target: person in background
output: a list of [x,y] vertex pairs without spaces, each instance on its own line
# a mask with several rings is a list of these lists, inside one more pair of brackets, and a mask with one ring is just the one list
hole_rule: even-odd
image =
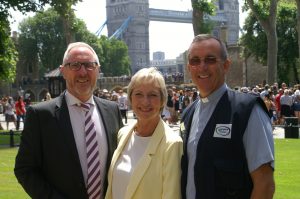
[[13,100],[13,98],[9,96],[8,98],[5,98],[3,102],[4,106],[4,112],[6,124],[6,129],[9,130],[9,123],[12,122],[13,122],[15,127],[16,127],[16,121],[15,108],[14,108],[15,106]]
[[277,120],[276,124],[278,125],[283,124],[284,120],[281,114],[281,108],[280,99],[284,92],[283,89],[280,88],[278,91],[278,92],[275,97],[276,112],[277,114]]
[[125,124],[127,124],[127,116],[128,106],[127,97],[124,93],[122,89],[121,88],[118,92],[119,96],[118,94],[118,102],[119,108],[121,112],[122,118],[126,119],[125,120]]
[[118,146],[113,156],[109,171],[108,178],[109,184],[105,199],[181,199],[180,188],[180,164],[182,153],[182,140],[178,134],[174,133],[172,129],[161,119],[161,112],[166,103],[167,93],[165,82],[163,77],[159,71],[152,67],[142,69],[133,76],[128,87],[128,99],[137,118],[137,122],[121,129],[118,134]]
[[182,199],[198,199],[202,198],[206,199],[241,198],[257,198],[272,199],[275,188],[273,172],[274,168],[274,145],[272,133],[272,127],[268,112],[262,99],[251,94],[239,92],[229,89],[225,82],[225,77],[229,69],[231,63],[228,57],[225,45],[218,39],[211,35],[201,34],[195,37],[188,50],[188,62],[187,66],[194,84],[197,85],[199,92],[199,98],[184,111],[182,118],[182,122],[180,126],[180,131],[183,138],[184,146],[184,154],[182,160]]
[[281,118],[283,118],[283,121],[285,117],[291,117],[293,114],[292,107],[293,103],[293,99],[291,95],[288,93],[290,92],[289,89],[285,89],[282,96],[280,97],[281,113]]
[[100,68],[99,60],[97,55],[91,46],[82,42],[76,42],[68,45],[64,55],[60,71],[66,81],[66,91],[56,98],[30,106],[27,112],[24,128],[22,133],[20,146],[16,158],[14,171],[18,181],[31,198],[76,198],[85,199],[92,198],[103,199],[107,185],[107,172],[113,152],[117,144],[117,132],[123,126],[121,116],[118,107],[116,103],[93,96],[93,92],[95,88]]
[[48,91],[45,95],[45,96],[42,101],[48,101],[52,99],[51,96],[51,95]]
[[294,93],[294,96],[293,105],[292,105],[295,117],[299,118],[298,119],[298,125],[300,122],[300,90],[296,90]]
[[188,107],[191,102],[190,101],[189,95],[190,91],[190,89],[188,88],[186,89],[185,90],[185,91],[183,99],[182,112],[184,111],[186,107]]
[[167,91],[167,99],[166,106],[170,114],[170,116],[168,120],[169,125],[170,124],[173,124],[174,123],[173,119],[175,118],[173,117],[175,113],[174,114],[175,110],[173,97],[174,93],[172,89],[173,88],[169,88]]
[[26,93],[25,96],[24,100],[25,106],[26,112],[28,108],[31,104],[31,102],[30,93]]
[[21,118],[23,122],[25,121],[25,117],[26,113],[25,104],[23,100],[23,97],[21,96],[19,96],[16,103],[15,104],[15,108],[17,119],[16,126],[16,130],[19,130],[20,124]]

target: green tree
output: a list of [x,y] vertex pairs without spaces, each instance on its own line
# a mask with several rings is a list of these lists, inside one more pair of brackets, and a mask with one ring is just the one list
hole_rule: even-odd
[[17,53],[13,42],[9,35],[10,35],[10,31],[9,24],[8,20],[0,19],[0,79],[3,81],[7,81],[12,82],[15,76],[15,72],[17,57]]
[[75,41],[75,36],[72,28],[73,28],[72,22],[74,21],[75,15],[73,8],[72,10],[72,5],[76,5],[81,0],[67,0],[69,1],[63,0],[52,0],[52,1],[50,4],[57,12],[60,16],[62,21],[63,26],[63,30],[65,37],[65,43],[67,44]]
[[[67,46],[65,42],[65,36],[63,29],[63,23],[59,14],[54,9],[50,9],[46,11],[39,13],[32,17],[27,18],[20,23],[19,49],[20,59],[19,70],[24,72],[29,71],[40,71],[39,76],[43,75],[45,71],[51,70],[58,67],[61,63],[64,52]],[[88,31],[86,25],[81,19],[73,18],[71,30],[72,29],[75,41],[82,41],[91,45],[99,56],[100,62],[103,67],[101,68],[104,74],[115,75],[121,75],[128,74],[129,66],[129,62],[127,46],[124,42],[116,40],[109,40],[104,36],[99,39],[96,35]]]
[[215,8],[214,1],[204,0],[191,0],[191,2],[193,10],[193,17],[192,21],[194,34],[195,36],[201,33],[210,33],[213,27],[213,22],[208,20],[209,19],[204,20],[204,16],[207,14],[208,15],[213,15],[215,11]]
[[8,20],[10,16],[9,9],[17,10],[23,13],[30,12],[30,11],[35,12],[42,9],[46,4],[50,4],[52,6],[57,10],[60,15],[62,19],[63,23],[65,38],[65,44],[69,43],[69,41],[73,41],[71,25],[72,18],[74,17],[74,13],[71,6],[82,0],[36,0],[32,1],[24,0],[0,0],[0,30],[1,34],[0,41],[1,48],[0,57],[1,62],[0,69],[0,76],[4,76],[3,80],[8,78],[10,79],[14,78],[14,73],[9,72],[12,68],[16,67],[11,65],[14,64],[12,60],[16,61],[14,56],[15,52],[14,47],[9,37],[10,35],[10,30]]
[[100,55],[101,70],[104,74],[106,76],[115,76],[126,75],[130,74],[130,63],[128,53],[128,48],[126,44],[122,41],[115,39],[109,39],[105,36],[101,36],[100,38],[100,42],[103,50],[103,54],[102,58]]
[[257,19],[264,30],[267,38],[268,43],[267,56],[267,75],[266,79],[268,83],[273,83],[277,81],[277,62],[278,46],[278,42],[276,28],[276,22],[277,6],[278,0],[262,0],[258,1],[252,0],[245,0],[245,8],[250,8],[253,13],[253,14]]
[[298,65],[300,65],[300,0],[294,0],[296,1],[297,9],[297,24],[298,40],[298,49],[299,53],[298,58]]
[[[61,63],[63,55],[67,45],[66,42],[63,25],[63,22],[59,14],[53,9],[46,10],[48,11],[38,13],[33,17],[29,17],[20,23],[19,49],[21,66],[25,68],[25,71],[31,68],[36,68],[38,60],[40,60],[41,66],[42,71],[51,70],[58,67]],[[84,41],[93,44],[93,47],[101,54],[101,48],[97,42],[97,37],[93,34],[88,31],[84,22],[80,19],[74,18],[72,22],[72,28],[74,32],[74,40],[79,41]]]
[[[297,64],[298,51],[297,44],[298,41],[297,36],[298,35],[297,30],[296,19],[297,11],[294,3],[287,3],[281,2],[278,6],[276,21],[276,29],[278,37],[278,81],[281,82],[291,83],[292,82],[299,82],[299,78],[297,75]],[[245,34],[241,38],[241,45],[244,46],[244,57],[246,58],[252,55],[256,57],[261,64],[266,64],[268,59],[267,51],[268,47],[267,43],[267,37],[264,30],[252,12],[251,11],[245,21],[244,28]]]

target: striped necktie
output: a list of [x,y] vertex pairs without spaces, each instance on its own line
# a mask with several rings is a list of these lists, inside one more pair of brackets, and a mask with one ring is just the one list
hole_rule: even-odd
[[87,168],[88,172],[87,179],[87,190],[89,197],[89,199],[100,199],[101,189],[100,167],[100,163],[99,150],[98,143],[96,137],[96,132],[95,125],[92,119],[92,113],[90,110],[91,104],[85,103],[81,103],[81,106],[85,112],[85,130],[87,154]]

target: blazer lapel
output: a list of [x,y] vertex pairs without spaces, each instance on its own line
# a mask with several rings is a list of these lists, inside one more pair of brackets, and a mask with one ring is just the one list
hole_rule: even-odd
[[[126,195],[125,194],[125,199],[131,199],[133,195],[138,187],[139,184],[142,178],[145,174],[152,160],[152,158],[155,154],[163,137],[164,129],[164,125],[161,119],[153,134],[144,154],[136,166],[134,171],[129,182]],[[126,142],[127,144],[128,139],[128,137]],[[131,137],[131,132],[130,135]]]

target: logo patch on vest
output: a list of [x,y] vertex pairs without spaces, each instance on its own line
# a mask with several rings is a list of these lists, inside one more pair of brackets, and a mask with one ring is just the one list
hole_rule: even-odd
[[232,139],[231,138],[231,132],[232,124],[216,124],[216,126],[213,137],[222,138]]

